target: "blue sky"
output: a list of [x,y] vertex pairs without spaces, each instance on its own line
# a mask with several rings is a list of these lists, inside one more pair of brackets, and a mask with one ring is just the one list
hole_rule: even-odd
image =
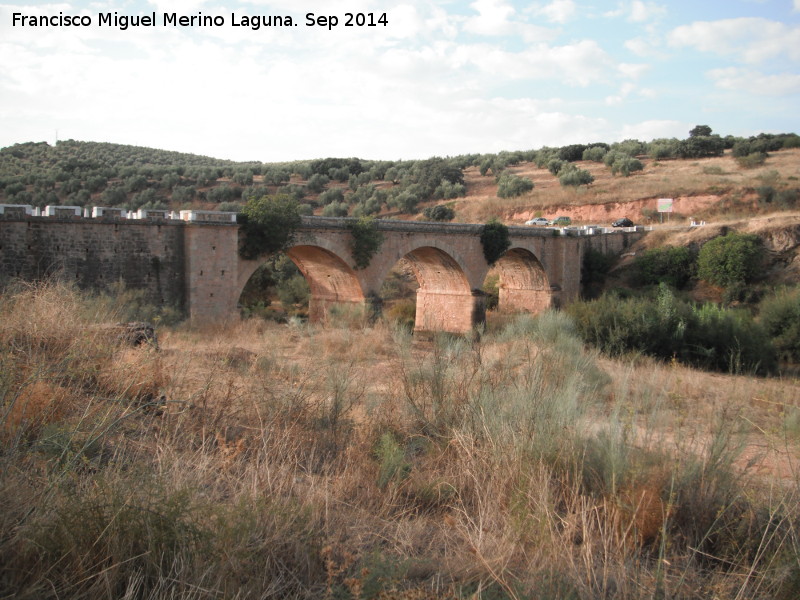
[[[686,137],[695,124],[709,124],[716,133],[746,136],[763,132],[800,132],[800,0],[610,1],[554,0],[528,3],[509,0],[440,1],[406,0],[241,0],[237,2],[194,0],[18,2],[0,1],[0,147],[20,142],[71,139],[132,144],[240,160],[277,161],[339,156],[379,159],[402,159],[526,149],[596,141],[613,142],[628,138]],[[14,12],[28,16],[49,15],[90,16],[90,27],[13,27]],[[157,26],[122,29],[98,25],[98,12],[132,15],[157,13]],[[163,27],[162,14],[221,16],[226,23],[220,27]],[[231,16],[291,16],[298,27],[234,28]],[[387,14],[388,26],[343,27],[347,13]],[[306,13],[338,16],[341,24],[333,29],[306,26]]]

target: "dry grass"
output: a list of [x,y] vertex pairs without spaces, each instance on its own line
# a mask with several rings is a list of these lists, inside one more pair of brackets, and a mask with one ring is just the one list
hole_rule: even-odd
[[[255,321],[204,331],[183,328],[159,332],[162,351],[131,350],[94,340],[81,322],[36,343],[38,317],[4,312],[0,333],[18,344],[2,355],[3,431],[14,431],[22,420],[9,401],[28,397],[47,422],[5,440],[0,460],[0,597],[363,598],[698,598],[703,597],[794,598],[799,590],[797,442],[786,420],[799,398],[797,382],[712,375],[647,360],[611,361],[582,348],[559,315],[509,321],[478,341],[444,335],[426,343],[386,326],[343,328],[293,327]],[[58,370],[47,361],[71,355],[65,348],[90,349],[57,384],[37,375]],[[89,307],[72,292],[59,289],[62,298]],[[29,306],[8,299],[3,309]]]
[[612,176],[609,168],[600,163],[581,161],[576,164],[581,168],[587,170],[596,178],[592,185],[565,189],[546,168],[538,168],[532,163],[524,163],[507,169],[516,175],[530,178],[536,186],[529,194],[516,198],[501,199],[496,196],[497,187],[493,176],[481,176],[476,166],[465,170],[467,196],[456,203],[457,218],[463,222],[485,222],[492,217],[499,217],[508,222],[520,223],[535,216],[553,217],[559,214],[571,214],[574,221],[606,223],[621,216],[628,216],[638,222],[645,222],[643,210],[655,211],[655,199],[663,197],[688,199],[695,198],[701,201],[686,204],[687,209],[681,209],[683,219],[691,216],[709,221],[734,217],[745,218],[753,215],[754,209],[761,211],[756,205],[757,195],[754,190],[760,186],[771,185],[777,189],[798,187],[795,183],[800,176],[800,149],[790,149],[772,153],[764,165],[754,169],[741,168],[729,151],[725,156],[692,160],[675,160],[657,161],[647,158],[642,159],[645,169],[628,177]]

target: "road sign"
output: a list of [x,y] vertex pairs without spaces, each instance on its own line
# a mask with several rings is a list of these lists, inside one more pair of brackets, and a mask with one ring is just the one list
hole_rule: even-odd
[[659,213],[669,213],[673,212],[673,198],[661,198],[657,200],[657,209]]

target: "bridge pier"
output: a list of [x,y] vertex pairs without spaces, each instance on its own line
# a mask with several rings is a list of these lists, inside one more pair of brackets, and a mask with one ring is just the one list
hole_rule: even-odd
[[478,290],[464,293],[458,292],[430,291],[421,288],[417,291],[415,326],[415,332],[432,332],[441,331],[453,333],[468,333],[474,326],[485,322],[486,312],[485,294]]
[[528,289],[517,289],[500,287],[499,291],[498,308],[503,312],[515,313],[516,312],[525,312],[536,314],[550,308],[553,304],[553,294],[550,290]]

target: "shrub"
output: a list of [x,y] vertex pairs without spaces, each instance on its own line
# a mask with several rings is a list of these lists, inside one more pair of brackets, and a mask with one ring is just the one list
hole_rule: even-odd
[[733,286],[738,283],[746,283],[752,280],[757,274],[761,266],[764,250],[761,239],[753,234],[731,233],[711,240],[702,246],[698,256],[697,271],[698,277],[713,284],[725,287]]
[[676,359],[688,365],[725,372],[742,373],[768,373],[775,367],[775,354],[765,330],[746,313],[720,308],[711,304],[696,307],[677,300],[667,286],[662,283],[655,299],[641,297],[624,299],[614,294],[605,294],[596,301],[572,303],[566,310],[574,319],[579,333],[586,341],[609,355],[616,356],[632,352],[638,352],[663,359]]
[[423,215],[428,219],[435,221],[451,221],[455,216],[455,212],[450,206],[444,205],[437,205],[432,207],[426,207],[423,212]]
[[295,199],[287,195],[269,195],[249,200],[239,216],[242,227],[243,236],[239,250],[241,257],[245,259],[252,259],[284,249],[292,239],[294,232],[301,222],[301,218],[298,212],[298,204]]
[[390,322],[409,330],[413,330],[416,316],[416,304],[413,299],[407,298],[394,301],[384,312],[384,317]]
[[798,198],[800,197],[800,190],[796,189],[787,189],[785,190],[781,190],[776,194],[775,201],[777,205],[784,209],[790,209],[795,208],[798,202]]
[[759,202],[763,204],[768,204],[772,202],[775,196],[776,192],[775,188],[769,185],[757,186],[756,191],[759,197]]
[[772,338],[775,347],[781,359],[800,363],[800,286],[793,289],[783,290],[762,301],[759,308],[759,317],[761,323]]
[[488,264],[492,265],[500,258],[511,245],[508,227],[493,218],[481,229],[480,238],[483,248],[483,252]]
[[499,304],[499,290],[500,280],[498,274],[490,274],[486,279],[482,287],[482,291],[486,294],[485,299],[485,305],[487,310],[493,310],[497,308]]
[[649,285],[665,283],[675,288],[682,288],[689,282],[695,271],[696,267],[695,263],[696,257],[692,251],[685,247],[661,247],[648,250],[637,257],[634,266],[638,282],[643,285]]
[[509,173],[503,173],[498,179],[498,188],[497,195],[502,198],[517,197],[530,191],[534,188],[534,184],[529,178],[519,177]]
[[741,168],[753,168],[761,166],[766,162],[767,156],[765,153],[759,152],[755,152],[741,157],[737,157],[737,162]]
[[372,258],[379,250],[383,242],[383,234],[377,229],[377,225],[374,218],[362,217],[348,224],[348,227],[352,235],[352,245],[351,250],[356,269],[363,269],[368,266]]
[[310,295],[311,294],[309,286],[305,278],[301,274],[297,274],[287,279],[276,284],[276,291],[279,299],[285,310],[289,310],[298,305],[301,307],[308,307]]

